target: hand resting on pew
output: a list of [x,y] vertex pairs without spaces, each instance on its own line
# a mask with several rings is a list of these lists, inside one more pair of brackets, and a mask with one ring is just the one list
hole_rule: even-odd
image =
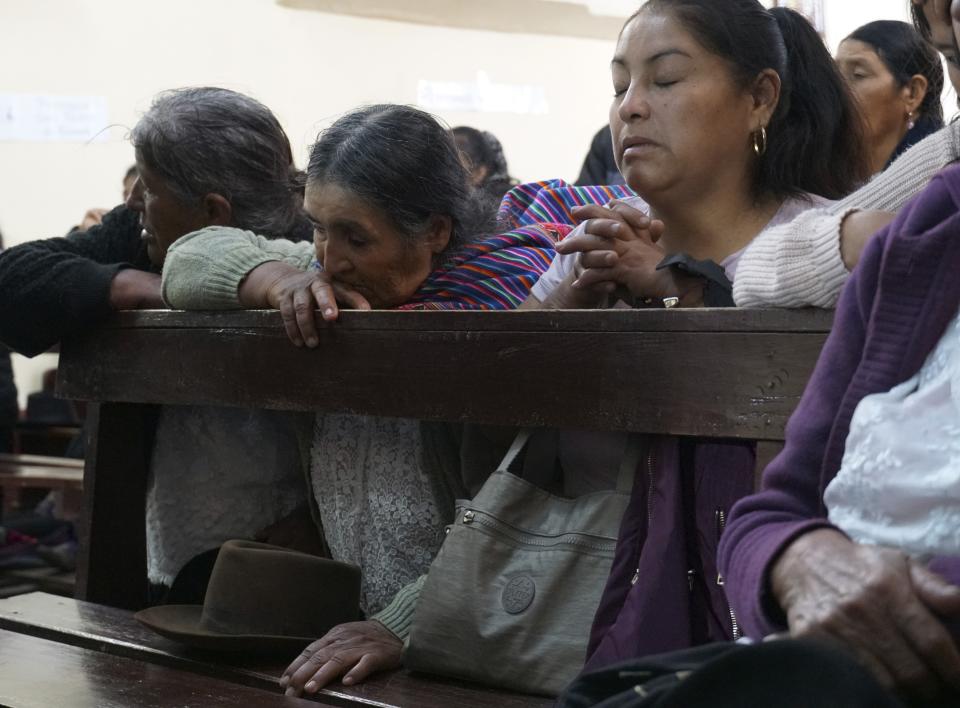
[[304,693],[313,694],[341,676],[344,686],[360,683],[373,673],[398,669],[402,662],[403,642],[376,619],[343,624],[335,627],[320,639],[310,644],[287,668],[279,681],[287,696],[299,696]]
[[296,346],[316,347],[319,342],[314,312],[318,308],[324,321],[335,321],[339,314],[338,301],[354,309],[368,310],[372,307],[363,295],[341,283],[333,281],[325,271],[316,269],[304,271],[281,261],[271,261],[258,266],[249,273],[239,289],[240,300],[244,307],[252,309],[271,308],[280,310],[287,335]]
[[161,295],[161,279],[159,275],[131,268],[126,268],[118,272],[111,282],[109,296],[110,305],[116,310],[147,309],[169,309]]

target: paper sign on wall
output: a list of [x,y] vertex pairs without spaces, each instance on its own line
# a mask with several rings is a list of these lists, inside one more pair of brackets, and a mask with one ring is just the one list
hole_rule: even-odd
[[493,83],[485,72],[479,72],[475,82],[451,82],[420,80],[418,86],[417,104],[426,110],[498,113],[535,114],[549,114],[549,107],[544,86],[515,84]]
[[109,113],[107,98],[100,96],[64,96],[0,93],[0,141],[31,142],[102,142],[108,139]]

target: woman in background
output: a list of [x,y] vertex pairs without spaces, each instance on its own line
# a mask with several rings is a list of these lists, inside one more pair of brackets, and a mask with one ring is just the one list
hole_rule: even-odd
[[459,126],[452,130],[458,148],[465,165],[469,172],[471,184],[481,192],[492,213],[496,212],[502,198],[516,184],[516,180],[511,177],[501,143],[492,133],[465,126]]
[[857,29],[840,44],[836,59],[841,72],[860,104],[865,118],[867,146],[870,152],[872,173],[879,173],[901,154],[919,141],[943,127],[941,96],[944,80],[942,65],[935,49],[910,25],[903,22],[883,20],[869,23]]
[[[895,213],[927,186],[933,176],[960,157],[960,122],[953,121],[906,151],[886,169],[861,188],[838,202],[805,212],[788,224],[766,230],[745,251],[740,261],[733,294],[739,307],[834,307],[842,290],[868,239],[893,220]],[[955,91],[960,83],[960,55],[951,25],[949,0],[912,0],[911,7],[913,22],[918,31],[944,58]]]

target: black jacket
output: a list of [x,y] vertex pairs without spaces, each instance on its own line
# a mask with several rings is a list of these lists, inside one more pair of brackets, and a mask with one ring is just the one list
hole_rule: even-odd
[[0,341],[15,351],[30,357],[44,352],[64,338],[88,329],[106,319],[113,312],[109,302],[111,282],[118,271],[127,268],[158,272],[148,259],[146,246],[140,239],[141,228],[138,213],[121,206],[108,213],[101,224],[85,232],[75,232],[66,237],[28,242],[0,252]]

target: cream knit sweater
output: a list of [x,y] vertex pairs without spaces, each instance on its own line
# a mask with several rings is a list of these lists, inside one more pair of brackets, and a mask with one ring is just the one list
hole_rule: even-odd
[[960,122],[954,122],[915,145],[866,185],[844,199],[823,207],[808,210],[788,224],[766,230],[747,247],[739,262],[733,289],[734,300],[739,307],[811,307],[834,308],[849,274],[840,253],[840,228],[847,215],[857,210],[879,210],[895,212],[925,187],[932,177],[950,163],[960,158]]

